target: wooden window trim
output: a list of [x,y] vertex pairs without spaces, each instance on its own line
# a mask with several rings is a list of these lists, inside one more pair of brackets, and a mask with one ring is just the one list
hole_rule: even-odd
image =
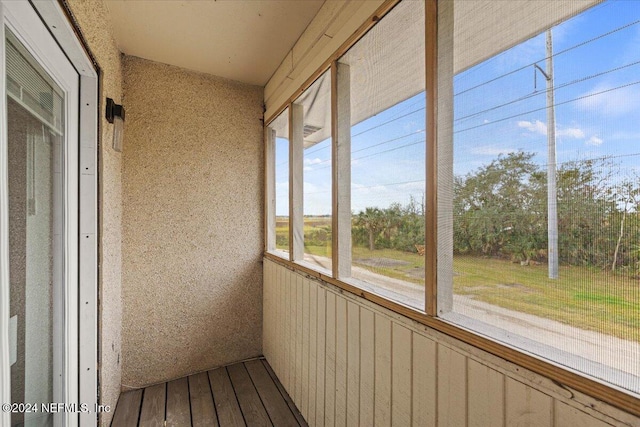
[[438,73],[437,66],[437,0],[426,0],[425,7],[425,35],[426,107],[426,157],[425,161],[426,181],[426,191],[425,198],[426,202],[425,247],[425,312],[431,316],[436,316],[437,312],[437,188],[437,89],[438,85],[437,78]]
[[[427,147],[426,151],[427,207],[426,211],[425,254],[426,279],[425,286],[425,313],[355,286],[330,275],[285,258],[273,252],[265,252],[264,257],[286,268],[331,285],[406,317],[430,328],[550,379],[562,386],[566,386],[611,405],[636,416],[640,416],[640,399],[627,391],[534,356],[448,322],[437,317],[437,120],[437,14],[438,0],[425,0],[426,80]],[[264,122],[266,126],[276,118],[288,107],[321,75],[328,70],[335,67],[335,63],[401,0],[386,0],[288,99]],[[335,109],[336,97],[332,96],[332,116]],[[335,91],[336,80],[332,78],[332,91]],[[334,253],[332,258],[335,264],[338,254]],[[337,181],[333,185],[334,199]]]
[[[319,68],[306,80],[302,86],[298,89],[270,116],[264,119],[267,125],[273,120],[292,103],[326,71],[330,68],[332,63],[337,60],[342,56],[358,41],[381,19],[396,5],[402,0],[387,0],[344,42],[332,55],[327,58]],[[434,3],[437,0],[427,0]]]

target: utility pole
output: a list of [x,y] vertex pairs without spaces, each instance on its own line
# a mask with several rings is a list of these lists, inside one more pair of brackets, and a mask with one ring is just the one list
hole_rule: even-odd
[[546,44],[547,94],[547,125],[548,147],[548,169],[547,174],[548,196],[548,263],[549,279],[558,279],[558,228],[557,205],[556,174],[557,169],[556,160],[556,132],[554,98],[553,61],[552,30],[549,28],[546,34]]
[[558,250],[558,229],[556,175],[557,170],[556,157],[556,141],[555,106],[554,102],[553,59],[552,32],[551,28],[548,28],[546,36],[546,50],[547,54],[546,63],[547,72],[548,76],[547,81],[547,114],[548,154],[548,175],[547,179],[548,191],[548,267],[550,279],[557,279],[559,275]]
[[548,233],[548,274],[550,279],[556,279],[559,277],[558,248],[558,227],[557,204],[556,173],[557,169],[556,158],[556,136],[554,96],[553,67],[553,55],[552,32],[550,27],[546,33],[546,71],[543,71],[536,63],[535,66],[544,76],[546,80],[547,108],[547,129],[548,151],[547,180]]

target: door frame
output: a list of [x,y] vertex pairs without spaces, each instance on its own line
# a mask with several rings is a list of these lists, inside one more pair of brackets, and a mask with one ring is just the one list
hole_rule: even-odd
[[[85,404],[88,412],[64,413],[63,424],[67,426],[94,426],[97,422],[96,406],[98,402],[98,220],[97,210],[98,190],[98,159],[99,91],[98,70],[85,50],[65,12],[56,0],[48,0],[31,3],[12,1],[8,4],[0,3],[1,31],[3,41],[0,47],[0,59],[4,58],[4,29],[8,14],[37,14],[79,75],[78,130],[78,148],[70,159],[66,152],[65,163],[74,180],[66,187],[74,189],[78,197],[65,197],[65,206],[78,214],[68,215],[77,236],[65,249],[65,255],[68,259],[66,283],[75,282],[74,291],[66,296],[65,305],[78,308],[71,311],[73,317],[65,319],[65,334],[79,338],[77,343],[65,343],[75,350],[65,358],[66,372],[73,374],[74,380],[69,382],[63,397],[66,403]],[[0,239],[0,403],[10,403],[9,326],[9,251],[8,238]],[[8,236],[8,184],[6,143],[2,143],[0,151],[0,236]],[[0,84],[0,137],[6,142],[6,91],[3,77]],[[10,413],[0,411],[0,425],[10,425]],[[4,59],[0,61],[0,75],[5,76]]]

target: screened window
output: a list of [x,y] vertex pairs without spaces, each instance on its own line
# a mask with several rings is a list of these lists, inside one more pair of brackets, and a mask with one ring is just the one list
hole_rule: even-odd
[[268,125],[266,130],[267,144],[267,166],[268,170],[267,185],[267,197],[268,201],[267,212],[267,250],[276,252],[288,258],[290,244],[289,221],[289,121],[289,110],[285,109],[279,116]]
[[331,126],[331,77],[329,72],[325,72],[295,100],[291,107],[293,112],[294,147],[300,150],[302,162],[297,166],[302,177],[302,188],[296,189],[302,192],[302,258],[295,260],[304,262],[315,269],[332,270],[332,153]]
[[350,157],[350,191],[351,230],[351,245],[350,271],[344,271],[343,278],[350,276],[354,283],[394,300],[422,310],[424,306],[425,266],[424,260],[425,222],[425,23],[423,2],[401,2],[387,16],[352,47],[338,62],[338,101],[339,115],[338,134],[343,136],[343,154]]
[[[270,124],[274,166],[272,222],[275,250],[292,250],[289,259],[324,280],[477,346],[478,335],[492,339],[494,353],[548,376],[555,365],[614,386],[595,396],[613,403],[624,392],[640,395],[640,135],[637,124],[640,111],[640,2],[616,1],[495,2],[487,0],[400,1],[354,43],[334,55],[330,70],[324,72]],[[557,379],[587,394],[594,382],[565,375],[567,370],[558,370]],[[437,29],[424,24],[436,19],[426,15],[437,9]],[[467,330],[477,334],[470,340]]]
[[[581,11],[589,3],[562,2],[543,11],[536,3],[519,13],[503,9],[503,4],[474,10],[477,4],[457,1],[454,12],[440,21],[453,25],[453,76],[447,83],[453,109],[451,158],[441,158],[441,167],[454,177],[442,194],[449,204],[442,212],[443,223],[452,224],[447,236],[442,234],[440,252],[453,266],[439,271],[441,299],[438,306],[442,317],[543,357],[640,394],[640,151],[637,119],[640,112],[640,51],[637,47],[640,17],[640,3],[608,1]],[[468,33],[477,21],[492,14],[500,17],[498,35],[489,25],[486,44],[482,34]]]

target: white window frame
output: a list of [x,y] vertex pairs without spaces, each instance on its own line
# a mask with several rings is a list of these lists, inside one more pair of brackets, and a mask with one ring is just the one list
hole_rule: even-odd
[[[264,126],[265,180],[265,188],[264,192],[265,196],[265,252],[283,259],[292,260],[292,243],[293,239],[291,225],[289,227],[288,241],[289,247],[288,251],[284,251],[276,248],[276,207],[277,201],[276,184],[276,165],[277,141],[276,130],[270,125],[281,116],[286,117],[288,130],[287,140],[289,151],[288,158],[291,165],[291,122],[290,109],[287,111],[288,104]],[[288,196],[289,212],[291,211],[291,178],[291,166],[288,172],[289,178],[289,192]]]
[[[49,0],[37,2],[9,2],[0,5],[0,14],[3,18],[3,35],[5,22],[13,26],[20,16],[27,14],[40,17],[79,75],[78,129],[69,129],[70,137],[79,141],[75,150],[70,150],[65,159],[66,187],[67,194],[76,194],[77,197],[65,198],[67,217],[68,245],[65,249],[67,285],[65,303],[70,310],[66,310],[65,333],[73,342],[66,343],[67,350],[64,363],[68,386],[64,392],[63,401],[87,404],[91,412],[81,413],[66,413],[62,424],[68,426],[92,426],[97,424],[97,415],[93,410],[98,401],[98,344],[97,340],[98,288],[97,250],[98,232],[97,200],[98,196],[97,173],[97,146],[99,106],[98,97],[98,72],[83,47],[59,2]],[[9,286],[2,286],[0,297],[0,336],[2,340],[0,355],[0,403],[10,402],[9,335]],[[8,161],[6,151],[0,151],[0,235],[6,236],[8,232],[8,196],[6,192],[8,181],[6,167]],[[7,239],[0,239],[0,282],[8,283],[9,248]],[[5,106],[6,92],[4,81],[0,88],[0,117],[6,118]],[[21,30],[21,34],[29,34],[29,44],[38,48],[37,37],[33,28]],[[10,413],[2,411],[0,415],[0,425],[10,425]],[[0,69],[1,75],[5,75],[3,60]],[[5,132],[4,121],[0,126],[0,131]],[[4,58],[4,41],[0,53]]]

